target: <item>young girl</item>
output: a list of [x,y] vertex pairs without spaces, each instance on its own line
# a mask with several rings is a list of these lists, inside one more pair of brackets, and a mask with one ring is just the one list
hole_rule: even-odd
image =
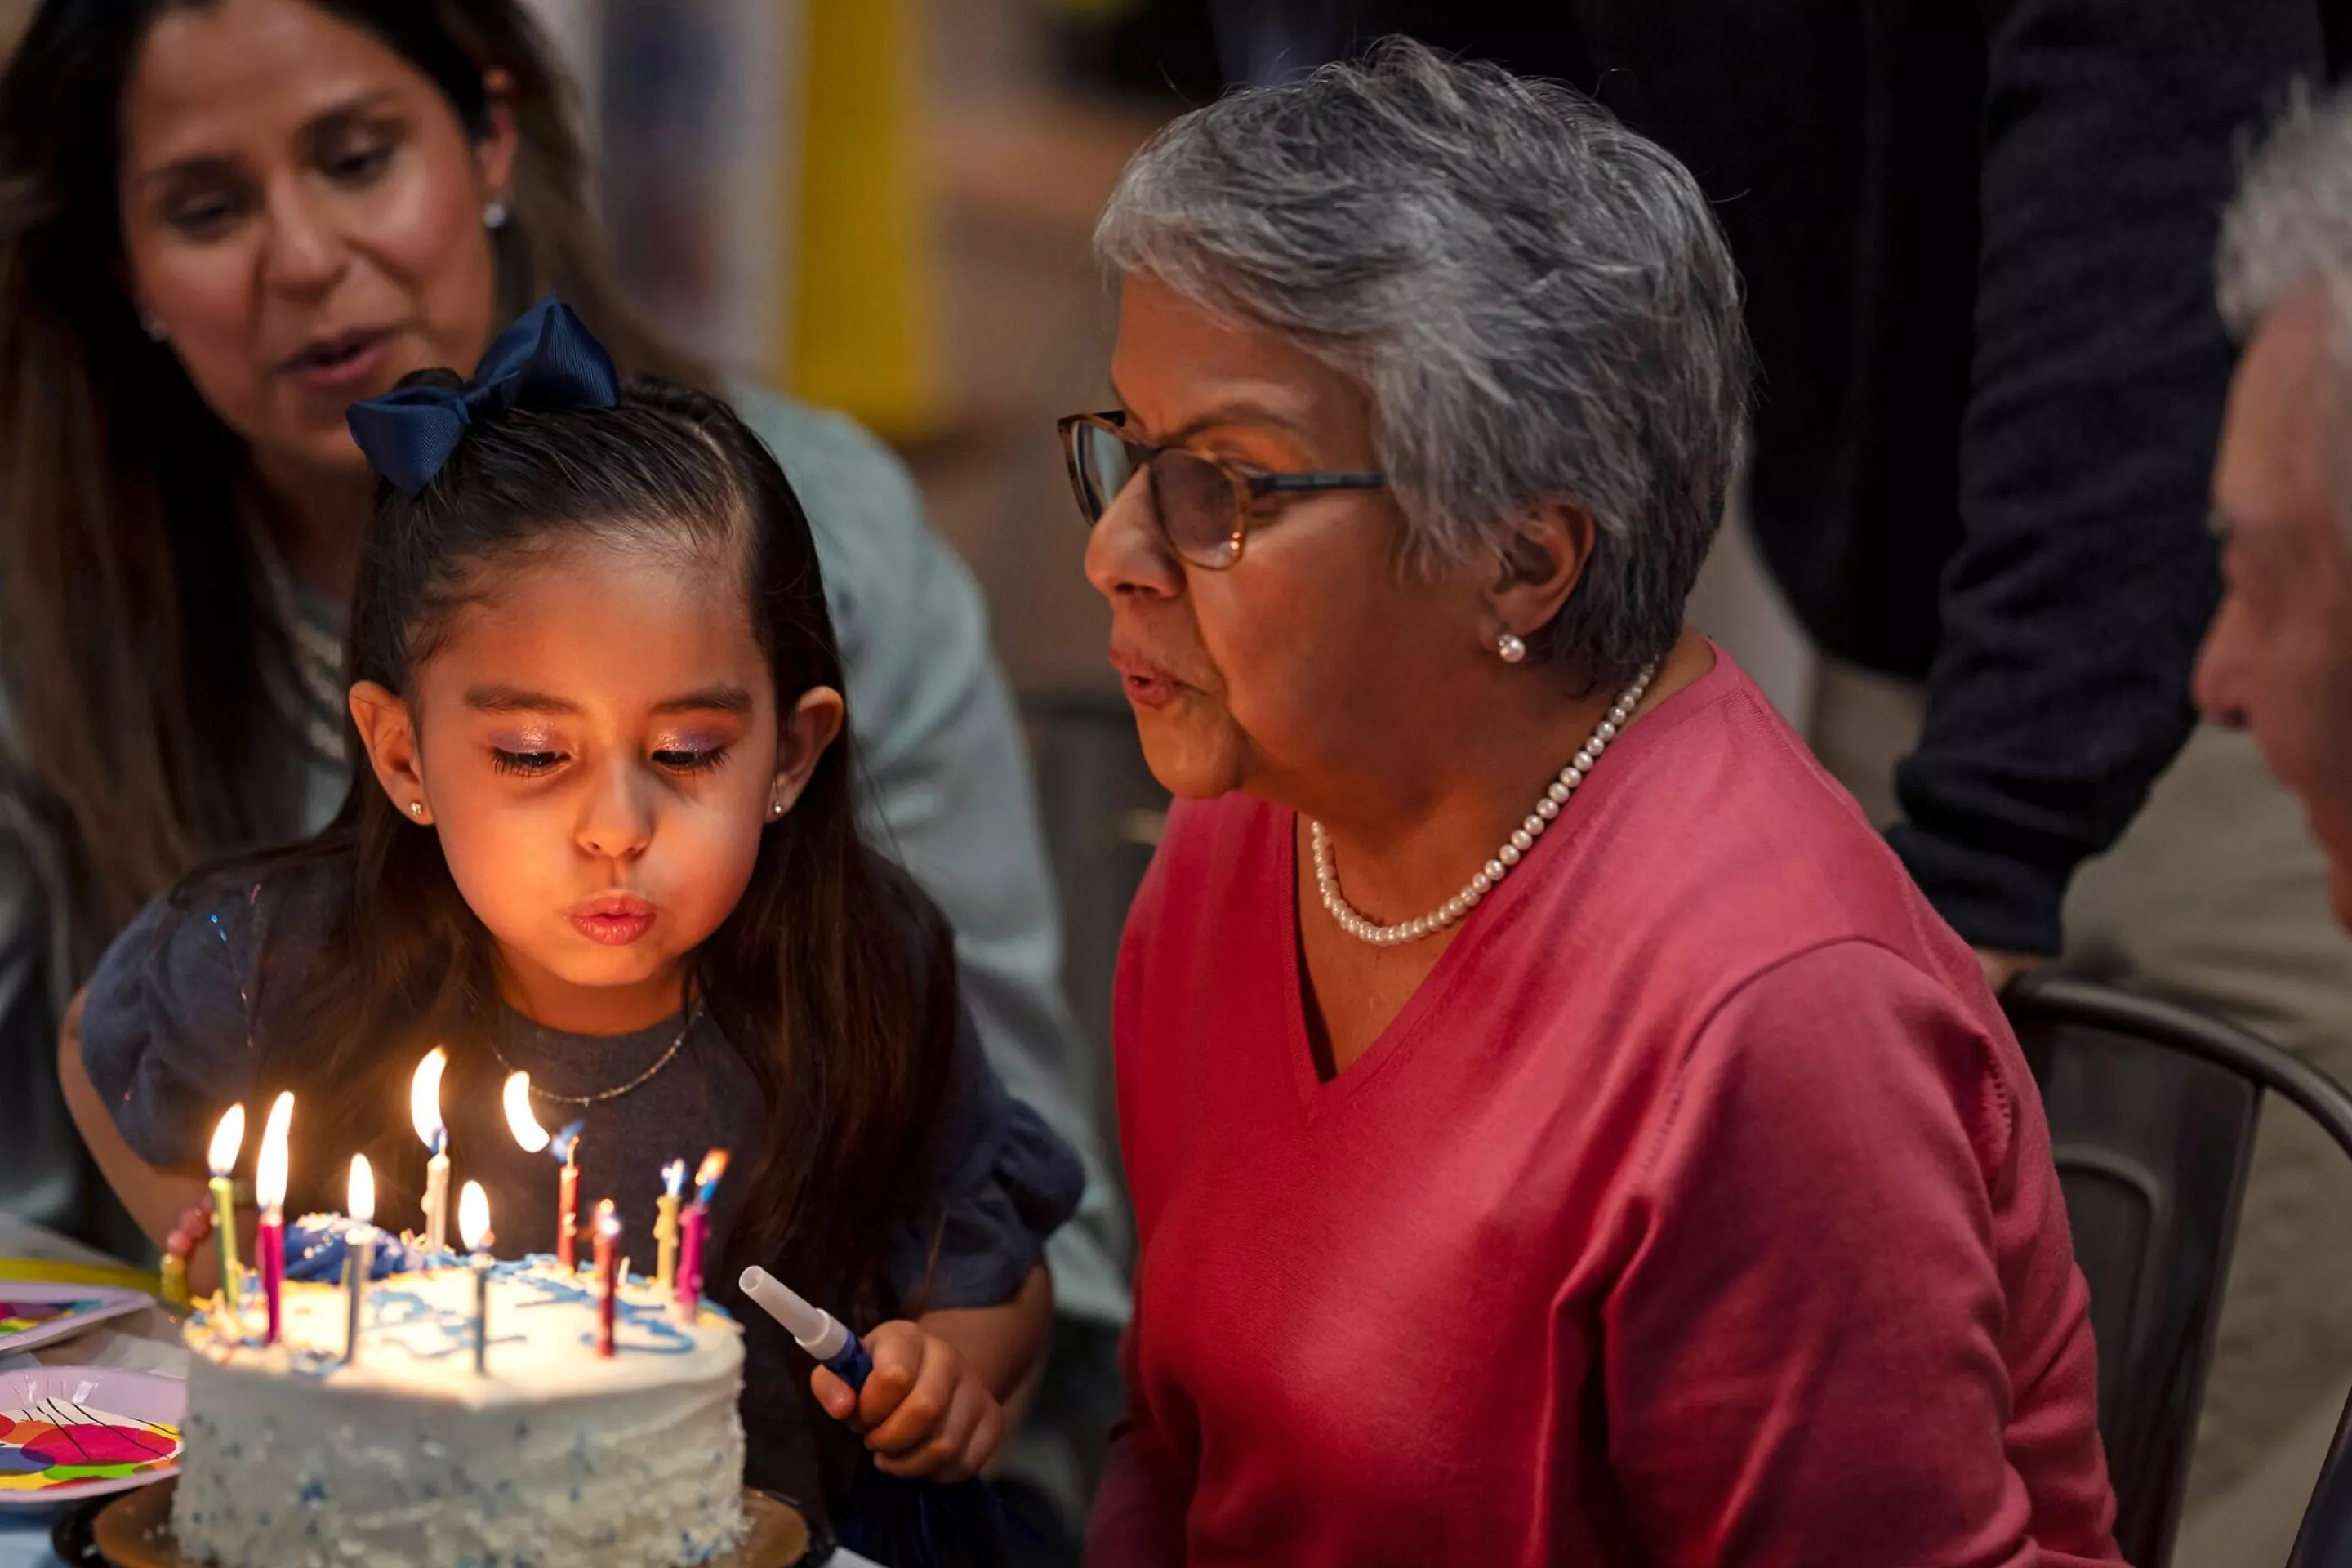
[[502,1254],[551,1249],[557,1166],[518,1147],[499,1108],[505,1075],[527,1069],[542,1125],[579,1120],[582,1207],[613,1197],[639,1268],[652,1258],[660,1167],[723,1146],[735,1155],[711,1211],[709,1289],[745,1327],[749,1480],[812,1502],[844,1495],[856,1450],[798,1392],[806,1358],[733,1284],[754,1261],[871,1332],[876,1372],[859,1398],[819,1368],[808,1389],[892,1474],[957,1479],[985,1465],[1004,1429],[1001,1405],[1035,1360],[1051,1308],[1041,1244],[1076,1204],[1076,1161],[992,1075],[958,1000],[948,931],[919,891],[858,839],[842,669],[805,516],[770,453],[720,402],[658,381],[616,388],[609,358],[563,307],[548,301],[494,342],[474,384],[430,372],[352,413],[353,430],[386,484],[363,551],[350,638],[350,742],[369,762],[332,827],[307,844],[207,868],[149,908],[108,953],[63,1041],[62,1068],[79,1124],[125,1205],[158,1239],[200,1198],[206,1136],[226,1106],[296,1091],[293,1210],[340,1206],[348,1154],[366,1151],[390,1190],[377,1219],[412,1226],[426,1151],[408,1124],[407,1081],[426,1048],[446,1046],[443,1103],[456,1177],[485,1183]]

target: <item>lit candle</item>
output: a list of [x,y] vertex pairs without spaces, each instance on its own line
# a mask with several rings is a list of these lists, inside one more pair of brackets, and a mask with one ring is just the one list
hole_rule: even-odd
[[347,1296],[347,1328],[346,1363],[354,1363],[359,1349],[364,1300],[372,1275],[373,1258],[377,1235],[372,1223],[374,1203],[374,1186],[370,1164],[364,1154],[352,1155],[346,1212],[352,1222],[345,1237],[344,1280]]
[[450,1167],[446,1153],[446,1133],[440,1108],[440,1089],[446,1061],[446,1051],[437,1046],[422,1059],[412,1079],[411,1109],[414,1129],[430,1152],[423,1208],[425,1223],[425,1247],[429,1260],[446,1249],[447,1225],[447,1193]]
[[682,1257],[674,1299],[679,1319],[689,1325],[698,1319],[702,1291],[702,1262],[708,1226],[708,1206],[730,1158],[727,1151],[722,1149],[709,1150],[697,1173],[695,1199],[686,1209],[682,1217]]
[[559,1179],[559,1205],[556,1255],[560,1268],[570,1273],[575,1269],[578,1173],[576,1164],[577,1142],[584,1122],[576,1120],[565,1125],[559,1133],[551,1135],[538,1121],[530,1107],[528,1072],[511,1072],[502,1089],[502,1101],[509,1127],[520,1146],[530,1153],[548,1148],[562,1166]]
[[257,1156],[255,1184],[260,1212],[257,1247],[266,1315],[265,1344],[279,1343],[282,1325],[281,1302],[284,1268],[283,1208],[289,1176],[288,1141],[294,1100],[290,1091],[279,1093],[268,1115]]
[[683,1159],[671,1161],[662,1171],[666,1192],[657,1201],[657,1216],[654,1230],[657,1244],[656,1290],[666,1295],[675,1291],[681,1194],[687,1170]]
[[236,1323],[240,1270],[236,1249],[234,1191],[230,1174],[241,1152],[245,1131],[246,1111],[241,1102],[231,1107],[217,1125],[208,1150],[209,1190],[215,1207],[215,1227],[221,1279],[221,1309],[234,1329]]
[[475,1322],[474,1360],[477,1375],[486,1374],[488,1288],[492,1259],[486,1249],[493,1243],[487,1196],[478,1182],[470,1180],[463,1184],[459,1203],[459,1224],[461,1238],[468,1253],[475,1286]]
[[618,1283],[618,1258],[617,1245],[622,1227],[611,1199],[604,1199],[597,1205],[593,1258],[602,1286],[595,1353],[601,1359],[612,1359],[614,1353],[614,1335]]

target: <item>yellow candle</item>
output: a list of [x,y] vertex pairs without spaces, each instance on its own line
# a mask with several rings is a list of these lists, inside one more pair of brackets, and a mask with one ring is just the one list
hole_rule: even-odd
[[208,1165],[213,1174],[207,1186],[214,1204],[216,1247],[221,1276],[221,1294],[225,1310],[233,1320],[236,1313],[240,1283],[236,1236],[236,1218],[233,1184],[229,1174],[241,1152],[247,1114],[240,1102],[232,1106],[217,1125],[208,1151]]
[[678,1160],[663,1168],[667,1190],[657,1200],[657,1217],[654,1231],[657,1243],[656,1288],[665,1298],[674,1292],[678,1247],[681,1192],[685,1175],[684,1161]]
[[186,1261],[176,1255],[167,1253],[162,1260],[161,1276],[163,1297],[167,1305],[176,1308],[185,1308],[191,1304]]

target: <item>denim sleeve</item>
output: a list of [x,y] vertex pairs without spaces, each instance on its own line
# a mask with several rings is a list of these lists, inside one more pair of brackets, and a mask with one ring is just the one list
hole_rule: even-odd
[[914,1310],[994,1306],[1011,1300],[1045,1255],[1046,1239],[1076,1212],[1087,1175],[1076,1157],[1032,1109],[1009,1094],[982,1050],[969,1011],[960,1012],[953,1078],[942,1106],[934,1188],[928,1200],[891,1236],[884,1260],[893,1293]]
[[256,944],[256,904],[229,888],[184,903],[173,894],[155,899],[110,945],[90,981],[80,1024],[83,1065],[126,1143],[142,1159],[162,1168],[188,1167],[201,1163],[211,1127],[229,1104],[249,1098],[259,1061],[248,1030],[244,998]]
[[2190,668],[2220,593],[2215,545],[2207,525],[2210,470],[2235,353],[2213,302],[2213,255],[2245,128],[2262,122],[2296,77],[2319,78],[2326,62],[2318,8],[2298,0],[1978,0],[1987,44],[1972,385],[1958,442],[1961,541],[1942,578],[1942,637],[1929,678],[1925,731],[1895,781],[1905,818],[1889,838],[1939,914],[1975,946],[2046,954],[2060,951],[2062,900],[2077,866],[2114,845],[2191,732]]
[[1011,699],[990,647],[985,611],[971,574],[926,522],[920,497],[902,465],[856,425],[754,391],[738,390],[737,406],[782,462],[810,518],[845,662],[868,839],[901,864],[954,927],[961,992],[987,1060],[1018,1100],[1022,1125],[1053,1132],[1080,1163],[1085,1185],[1076,1221],[1054,1237],[1056,1311],[1118,1328],[1128,1320],[1129,1225],[1107,1173],[1108,1138],[1091,1110],[1099,1069],[1060,992],[1061,939],[1027,761]]

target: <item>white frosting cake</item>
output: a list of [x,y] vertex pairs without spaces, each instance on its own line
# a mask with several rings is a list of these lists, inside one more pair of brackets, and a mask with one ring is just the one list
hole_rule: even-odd
[[691,1328],[674,1321],[669,1303],[643,1279],[625,1283],[616,1306],[615,1357],[594,1355],[598,1302],[590,1276],[565,1277],[549,1258],[493,1266],[489,1289],[487,1374],[475,1373],[475,1279],[465,1266],[394,1276],[371,1286],[357,1360],[344,1363],[347,1295],[337,1286],[286,1284],[281,1345],[260,1346],[261,1302],[249,1294],[242,1337],[200,1316],[194,1322],[184,1466],[173,1508],[173,1531],[184,1554],[233,1568],[604,1564],[659,1568],[707,1563],[731,1549],[740,1533],[744,1441],[737,1408],[743,1354],[738,1326],[707,1306]]

